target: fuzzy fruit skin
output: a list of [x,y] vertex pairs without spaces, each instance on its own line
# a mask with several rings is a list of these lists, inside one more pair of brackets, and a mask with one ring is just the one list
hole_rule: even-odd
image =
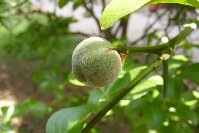
[[84,82],[87,85],[93,87],[100,87],[108,85],[116,79],[120,73],[122,66],[121,59],[119,54],[116,50],[112,50],[111,47],[111,43],[108,41],[104,39],[97,37],[91,37],[84,40],[78,44],[73,52],[72,57],[72,71],[74,75],[80,82]]

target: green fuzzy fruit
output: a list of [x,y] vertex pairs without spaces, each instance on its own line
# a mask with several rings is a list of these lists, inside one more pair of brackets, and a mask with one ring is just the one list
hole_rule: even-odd
[[119,54],[116,50],[112,50],[111,47],[111,43],[108,41],[104,39],[97,37],[91,37],[84,40],[78,44],[73,53],[72,58],[72,71],[74,75],[80,82],[84,82],[86,85],[94,87],[100,87],[108,85],[116,79],[120,73],[122,66],[121,59]]

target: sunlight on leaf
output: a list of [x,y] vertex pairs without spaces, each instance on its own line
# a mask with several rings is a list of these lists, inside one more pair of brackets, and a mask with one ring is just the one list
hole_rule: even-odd
[[140,83],[131,91],[131,95],[133,96],[133,99],[135,99],[139,98],[144,95],[149,91],[158,85],[163,85],[163,80],[161,76],[157,75],[153,76],[152,76],[146,79],[145,79]]
[[148,5],[160,3],[175,3],[192,6],[198,8],[199,8],[199,1],[197,0],[112,0],[108,6],[104,9],[101,20],[101,29],[103,30],[108,28],[114,24],[117,21],[127,15],[136,11],[140,8],[145,5]]
[[72,84],[78,86],[86,86],[84,83],[80,82],[76,79],[75,78],[73,74],[71,72],[68,77],[68,81]]
[[137,10],[145,4],[151,0],[112,0],[110,4],[107,6],[103,12],[101,20],[101,29],[103,29],[103,30],[108,28],[112,25],[119,19]]

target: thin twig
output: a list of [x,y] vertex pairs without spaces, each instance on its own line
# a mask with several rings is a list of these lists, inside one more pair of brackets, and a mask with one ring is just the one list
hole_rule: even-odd
[[155,21],[151,23],[145,30],[143,35],[131,43],[133,45],[140,41],[141,40],[145,38],[149,31],[159,20],[160,19],[167,13],[167,10],[164,10],[166,11],[161,14],[157,16],[156,20],[153,20]]
[[86,3],[83,5],[87,12],[89,12],[92,17],[93,17],[97,24],[99,32],[100,30],[101,32],[100,27],[100,22],[96,15],[95,14],[93,8],[94,8],[91,0],[91,3],[92,7],[90,8],[89,9]]
[[102,2],[103,9],[105,9],[106,5],[106,4],[105,0],[101,0]]

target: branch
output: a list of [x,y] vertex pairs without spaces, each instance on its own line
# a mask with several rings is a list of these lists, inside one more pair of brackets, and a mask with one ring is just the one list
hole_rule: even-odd
[[121,37],[126,35],[127,33],[128,23],[129,17],[121,19],[122,33]]
[[[148,67],[139,75],[126,87],[119,93],[118,93],[116,97],[111,100],[98,114],[94,116],[91,120],[82,131],[81,133],[88,133],[93,126],[103,117],[105,116],[108,111],[112,108],[128,93],[144,78],[151,72],[157,68],[164,60],[164,72],[165,72],[164,76],[166,77],[168,72],[167,69],[167,61],[166,61],[169,57],[171,53],[175,48],[175,47],[179,45],[179,43],[183,40],[195,29],[196,29],[196,24],[192,24],[185,25],[186,28],[178,35],[169,41],[169,42],[162,45],[155,46],[151,47],[125,47],[126,49],[124,50],[128,50],[131,52],[145,52],[158,54],[160,57],[152,64]],[[163,87],[167,88],[167,84]],[[168,78],[167,80],[164,80],[164,82],[167,82]],[[117,49],[120,50],[122,49]]]
[[175,37],[168,42],[164,44],[155,46],[147,47],[140,47],[124,46],[120,46],[113,49],[120,51],[124,51],[128,50],[128,51],[133,53],[134,52],[139,52],[144,53],[142,52],[148,53],[152,53],[160,56],[161,55],[164,53],[168,53],[170,54],[180,43],[182,41],[195,29],[196,29],[196,24],[192,23],[193,24],[189,24],[185,25],[186,28]]
[[113,99],[94,117],[82,131],[81,133],[88,133],[93,126],[103,117],[105,116],[107,112],[117,104],[124,96],[128,93],[144,78],[151,72],[157,68],[162,63],[163,59],[164,58],[158,58],[156,61],[147,68],[138,76],[133,80],[131,84],[130,84],[125,88]]
[[168,60],[164,60],[163,63],[163,109],[165,109],[166,101],[167,92],[168,86],[169,75],[168,74]]
[[[91,35],[86,33],[78,32],[70,32],[66,34],[80,35],[85,37],[89,37],[93,35],[95,34],[93,34]],[[96,34],[95,36],[97,36]]]
[[101,0],[102,2],[103,9],[105,9],[106,5],[106,4],[105,0]]

